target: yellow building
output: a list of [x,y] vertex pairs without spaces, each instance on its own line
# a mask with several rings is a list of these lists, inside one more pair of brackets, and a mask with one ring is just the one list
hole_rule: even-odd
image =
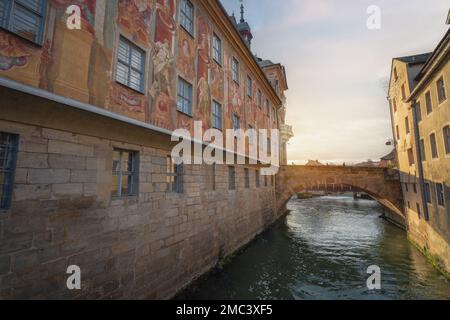
[[450,29],[435,50],[431,53],[393,59],[389,96],[398,161],[405,203],[405,211],[407,218],[407,224],[409,239],[415,244],[443,271],[450,273],[450,125],[449,95],[450,91],[450,66],[449,62],[450,50]]

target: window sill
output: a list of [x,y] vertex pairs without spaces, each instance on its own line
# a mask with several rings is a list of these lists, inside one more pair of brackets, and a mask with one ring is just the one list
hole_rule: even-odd
[[115,81],[116,83],[121,86],[127,89],[132,90],[132,91],[141,95],[145,95],[146,94],[142,91],[137,90],[128,86],[128,85],[122,83],[116,80]]
[[177,112],[190,118],[193,118],[193,115],[186,113],[178,109],[177,108]]
[[0,30],[3,30],[12,35],[19,38],[24,41],[40,49],[43,49],[43,41],[40,42],[36,42],[26,38],[6,28],[0,26]]
[[193,39],[195,39],[195,37],[193,33],[196,31],[194,30],[191,32],[185,27],[181,24],[180,23],[180,27]]
[[220,62],[213,58],[213,60],[221,69],[223,66],[222,62]]

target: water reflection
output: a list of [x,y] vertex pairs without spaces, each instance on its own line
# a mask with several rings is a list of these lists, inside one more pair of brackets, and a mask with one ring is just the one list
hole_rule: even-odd
[[[324,197],[308,200],[294,200],[289,203],[290,214],[254,242],[237,257],[223,270],[212,273],[208,278],[195,285],[179,297],[188,299],[450,299],[450,282],[431,267],[417,250],[409,244],[403,231],[381,219],[382,210],[376,202],[362,200],[355,200],[350,197]],[[377,291],[369,291],[366,286],[366,281],[369,276],[366,272],[370,265],[378,265],[382,272],[382,289]]]

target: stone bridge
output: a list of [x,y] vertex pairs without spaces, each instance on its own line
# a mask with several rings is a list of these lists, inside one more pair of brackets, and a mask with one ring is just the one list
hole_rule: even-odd
[[277,200],[278,209],[282,211],[286,210],[286,206],[288,202],[296,193],[311,190],[321,190],[328,191],[334,188],[338,189],[342,186],[348,187],[348,190],[366,193],[383,206],[395,214],[396,220],[405,221],[405,217],[403,209],[403,199],[401,185],[398,171],[384,168],[372,167],[355,167],[333,166],[282,166],[277,177]]

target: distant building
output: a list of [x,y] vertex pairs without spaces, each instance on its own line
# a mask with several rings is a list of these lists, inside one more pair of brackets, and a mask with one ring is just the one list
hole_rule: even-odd
[[379,166],[379,162],[376,162],[370,159],[369,160],[353,165],[356,167],[375,167]]
[[324,166],[324,163],[323,165],[320,161],[319,163],[319,160],[309,160],[306,165],[307,166]]
[[393,59],[389,92],[389,98],[396,152],[403,190],[409,238],[430,255],[437,260],[440,268],[450,273],[450,117],[450,62],[450,28],[433,52]]
[[396,158],[396,151],[395,148],[392,152],[385,156],[380,159],[379,166],[382,167],[391,168],[396,167],[397,163]]

